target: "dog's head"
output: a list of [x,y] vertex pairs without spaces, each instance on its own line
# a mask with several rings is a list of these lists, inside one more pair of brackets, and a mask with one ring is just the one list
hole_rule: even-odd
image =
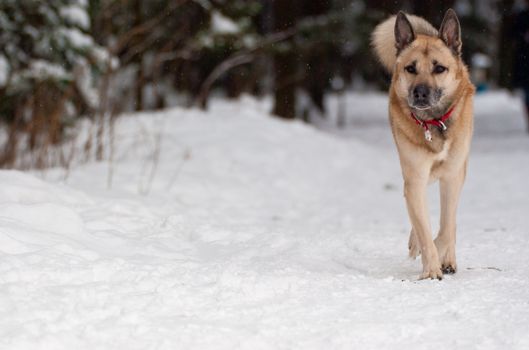
[[400,12],[397,16],[395,24],[395,36],[397,51],[397,61],[395,75],[395,88],[397,95],[415,111],[434,111],[441,110],[451,103],[460,81],[460,73],[464,66],[460,57],[461,53],[461,33],[459,21],[454,11],[450,9],[446,13],[437,37],[422,35],[416,35],[411,24],[404,13]]

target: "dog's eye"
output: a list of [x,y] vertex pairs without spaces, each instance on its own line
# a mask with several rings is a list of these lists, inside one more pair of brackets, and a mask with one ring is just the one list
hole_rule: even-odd
[[444,73],[447,69],[446,67],[440,65],[436,65],[434,68],[433,73],[436,74],[440,74]]
[[417,71],[415,66],[413,65],[409,65],[405,67],[405,69],[408,73],[413,74],[417,74]]

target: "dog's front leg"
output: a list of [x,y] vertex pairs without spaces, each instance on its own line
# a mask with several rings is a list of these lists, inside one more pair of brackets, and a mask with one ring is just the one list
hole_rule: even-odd
[[423,267],[423,272],[420,276],[420,279],[432,278],[433,279],[442,279],[442,274],[437,249],[432,239],[426,195],[426,191],[428,180],[427,176],[420,177],[416,176],[405,176],[405,180],[404,189],[408,212],[413,229],[420,247]]
[[465,166],[463,168],[450,177],[445,177],[440,179],[441,218],[440,223],[440,229],[439,234],[435,240],[435,244],[437,248],[443,272],[446,273],[455,273],[457,269],[455,249],[456,235],[456,213],[460,195],[465,176]]

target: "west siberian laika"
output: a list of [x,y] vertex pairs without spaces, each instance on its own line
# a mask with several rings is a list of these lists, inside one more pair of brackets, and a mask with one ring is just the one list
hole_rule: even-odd
[[[378,25],[372,35],[372,43],[379,60],[392,75],[392,80],[389,95],[389,112],[391,128],[398,151],[404,180],[404,194],[412,227],[409,240],[409,255],[414,258],[421,255],[423,268],[420,278],[442,279],[444,273],[455,273],[457,269],[455,249],[456,235],[456,213],[461,190],[464,183],[473,128],[473,97],[475,90],[470,80],[467,69],[461,58],[461,31],[457,16],[451,8],[446,13],[439,32],[424,19],[401,12]],[[441,217],[440,230],[436,239],[432,239],[426,193],[428,184],[436,180],[440,182]]]

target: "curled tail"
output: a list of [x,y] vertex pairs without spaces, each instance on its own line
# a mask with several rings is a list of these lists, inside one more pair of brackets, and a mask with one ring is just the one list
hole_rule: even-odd
[[[396,61],[397,55],[395,36],[394,32],[395,28],[396,16],[392,16],[377,26],[373,32],[371,38],[371,43],[378,59],[387,70],[388,72],[392,73]],[[406,15],[412,26],[415,34],[419,35],[438,36],[438,32],[432,25],[422,18],[412,15]]]

